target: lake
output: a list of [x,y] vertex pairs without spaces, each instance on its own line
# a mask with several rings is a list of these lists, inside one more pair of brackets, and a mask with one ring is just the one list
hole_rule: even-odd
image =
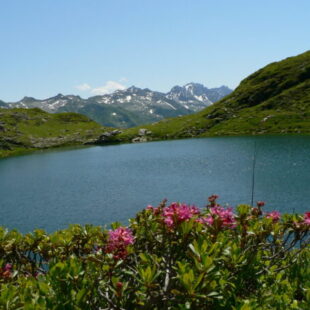
[[119,220],[127,225],[127,220],[149,204],[156,205],[166,197],[169,201],[179,201],[194,204],[202,208],[206,203],[208,196],[215,193],[220,196],[219,203],[234,206],[240,203],[250,204],[252,193],[253,159],[256,144],[256,160],[254,177],[254,201],[262,200],[266,202],[265,210],[278,210],[282,212],[304,212],[309,209],[310,193],[310,136],[272,136],[270,137],[231,137],[192,139],[136,144],[129,144],[72,149],[60,149],[0,160],[0,225],[28,232],[36,228],[43,228],[49,232],[66,227],[71,223],[103,225]]

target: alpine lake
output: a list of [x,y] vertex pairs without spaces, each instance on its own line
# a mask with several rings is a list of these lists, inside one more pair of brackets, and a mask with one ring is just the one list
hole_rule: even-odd
[[118,221],[128,225],[128,219],[150,204],[156,206],[165,198],[170,202],[178,201],[195,205],[202,208],[206,205],[208,196],[212,194],[218,194],[220,204],[234,207],[239,204],[251,204],[253,194],[254,205],[258,200],[266,201],[265,211],[277,210],[283,213],[302,213],[309,210],[310,192],[310,136],[259,136],[257,137],[229,137],[190,139],[147,143],[60,149],[44,151],[0,160],[0,226],[25,232],[29,232],[37,228],[42,228],[49,232],[64,228],[73,223],[109,226],[110,222]]

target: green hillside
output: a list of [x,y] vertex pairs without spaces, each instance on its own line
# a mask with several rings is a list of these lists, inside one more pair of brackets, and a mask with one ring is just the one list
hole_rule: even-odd
[[100,124],[105,124],[105,126],[121,128],[128,127],[133,127],[146,122],[149,123],[154,122],[154,116],[150,115],[146,115],[145,113],[141,114],[127,110],[120,106],[116,106],[93,104],[88,104],[81,108],[76,108],[72,105],[58,109],[62,112],[69,112],[69,110],[85,115]]
[[166,119],[157,123],[133,128],[126,130],[114,139],[118,141],[130,141],[135,138],[139,137],[139,128],[146,128],[149,132],[147,136],[147,140],[169,139],[187,137],[229,135],[276,134],[310,134],[310,50],[303,54],[270,64],[254,73],[242,81],[235,91],[218,102],[196,114],[176,118]]
[[85,116],[74,113],[68,113],[50,114],[41,110],[36,108],[32,109],[0,109],[0,157],[4,157],[38,149],[42,149],[61,146],[84,144],[92,141],[99,137],[106,129],[100,125],[92,121]]

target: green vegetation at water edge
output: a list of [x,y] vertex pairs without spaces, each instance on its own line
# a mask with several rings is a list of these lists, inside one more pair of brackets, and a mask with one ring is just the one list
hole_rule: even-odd
[[254,73],[242,81],[235,91],[218,102],[196,114],[163,120],[157,123],[129,129],[114,137],[115,141],[130,141],[135,138],[139,138],[139,129],[144,128],[150,132],[146,140],[158,140],[191,137],[230,135],[284,134],[310,134],[310,50],[303,54],[270,64]]
[[10,231],[0,227],[0,309],[60,310],[131,309],[175,310],[179,309],[244,310],[292,309],[305,310],[310,307],[310,251],[309,244],[310,222],[310,212],[301,215],[295,214],[282,215],[276,211],[265,213],[263,209],[264,202],[258,202],[256,207],[240,205],[234,210],[220,206],[216,201],[217,196],[211,195],[207,208],[201,209],[189,205],[174,203],[167,205],[165,201],[156,207],[149,206],[130,221],[129,227],[123,227],[116,223],[112,224],[112,229],[108,231],[100,227],[73,225],[67,229],[48,234],[41,229],[24,235],[14,230]]
[[68,113],[50,114],[41,110],[36,108],[32,109],[0,109],[0,157],[19,154],[39,149],[70,145],[78,145],[87,143],[96,140],[106,129],[85,116],[74,113]]

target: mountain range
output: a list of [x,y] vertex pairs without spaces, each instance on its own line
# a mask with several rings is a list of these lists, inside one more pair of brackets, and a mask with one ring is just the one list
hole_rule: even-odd
[[25,97],[19,101],[6,103],[0,100],[0,107],[7,108],[39,108],[49,113],[74,112],[85,115],[102,125],[111,127],[126,128],[136,126],[143,124],[156,122],[168,117],[173,117],[191,114],[199,111],[224,97],[233,91],[226,86],[222,86],[217,88],[208,88],[201,84],[195,83],[188,83],[182,87],[178,86],[173,87],[168,93],[159,92],[148,89],[143,89],[133,86],[123,90],[118,90],[110,94],[95,96],[85,99],[79,96],[58,94],[58,95],[47,99],[41,100],[30,97]]

